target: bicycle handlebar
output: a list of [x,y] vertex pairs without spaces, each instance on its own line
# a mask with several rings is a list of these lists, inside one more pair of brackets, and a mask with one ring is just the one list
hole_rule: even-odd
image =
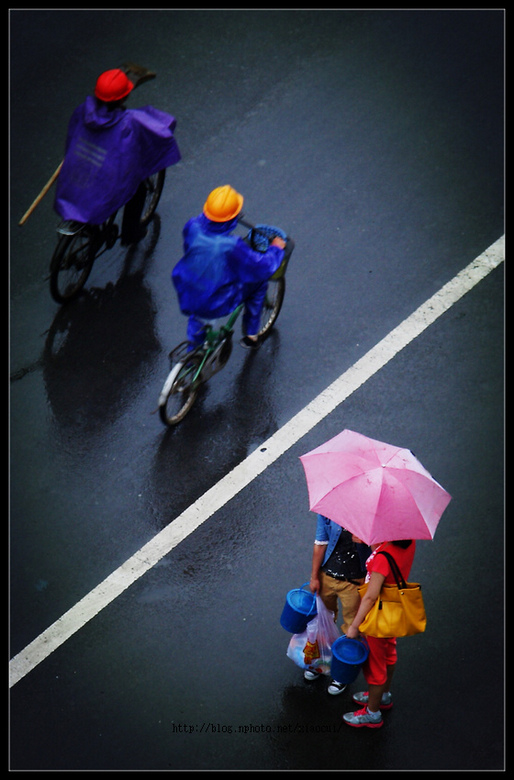
[[[237,219],[240,224],[249,229],[249,233],[245,239],[253,249],[263,252],[268,248],[275,238],[278,238],[285,242],[286,246],[293,240],[280,228],[274,226],[261,224],[262,225],[254,225],[243,218],[244,214],[240,214]],[[264,246],[255,246],[255,240],[264,239]]]

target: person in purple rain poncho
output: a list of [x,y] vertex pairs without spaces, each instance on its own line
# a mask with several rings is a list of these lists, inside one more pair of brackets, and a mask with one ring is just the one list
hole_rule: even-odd
[[274,238],[266,252],[262,253],[253,249],[240,237],[231,234],[238,224],[238,216],[243,206],[243,196],[229,185],[224,185],[213,190],[208,197],[201,214],[189,220],[183,228],[184,255],[172,270],[172,280],[178,296],[181,312],[188,316],[187,337],[192,347],[203,344],[205,334],[205,326],[208,321],[229,315],[238,306],[244,302],[243,325],[244,336],[240,343],[247,348],[257,348],[259,343],[256,335],[259,329],[261,311],[265,300],[268,281],[280,265],[284,256],[285,241],[278,237]]
[[54,207],[61,218],[96,225],[101,224],[124,205],[121,242],[127,244],[140,239],[143,235],[139,224],[144,201],[145,191],[143,183],[146,178],[178,162],[181,156],[174,134],[176,121],[174,117],[151,106],[128,110],[123,103],[135,86],[122,69],[113,69],[102,73],[97,80],[94,93],[75,109],[69,123],[63,164],[58,177]]

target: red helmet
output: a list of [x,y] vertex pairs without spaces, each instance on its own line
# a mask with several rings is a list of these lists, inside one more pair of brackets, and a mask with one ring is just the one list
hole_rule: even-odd
[[111,102],[120,100],[128,95],[133,90],[133,84],[121,69],[113,69],[104,72],[98,77],[94,92],[96,97],[105,102]]

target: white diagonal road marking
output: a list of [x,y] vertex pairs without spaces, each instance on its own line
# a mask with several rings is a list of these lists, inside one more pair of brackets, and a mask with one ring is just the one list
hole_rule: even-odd
[[339,405],[485,277],[504,260],[505,242],[503,236],[473,261],[378,343],[281,428],[110,575],[27,646],[10,661],[10,688],[14,685],[138,579],[210,517],[227,503]]

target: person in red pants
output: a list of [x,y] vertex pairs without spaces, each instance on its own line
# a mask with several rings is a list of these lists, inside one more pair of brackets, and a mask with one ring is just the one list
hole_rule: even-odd
[[[363,673],[370,690],[353,694],[353,700],[363,708],[343,715],[344,722],[353,727],[380,728],[383,724],[381,712],[392,707],[391,685],[397,661],[396,638],[380,638],[366,636],[369,647],[369,655],[363,666]],[[355,639],[359,637],[359,627],[379,596],[383,583],[395,584],[395,579],[386,556],[378,554],[384,549],[393,556],[406,581],[409,576],[415,553],[416,546],[414,540],[403,540],[371,545],[372,553],[366,562],[368,587],[355,616],[347,631],[347,637]]]

